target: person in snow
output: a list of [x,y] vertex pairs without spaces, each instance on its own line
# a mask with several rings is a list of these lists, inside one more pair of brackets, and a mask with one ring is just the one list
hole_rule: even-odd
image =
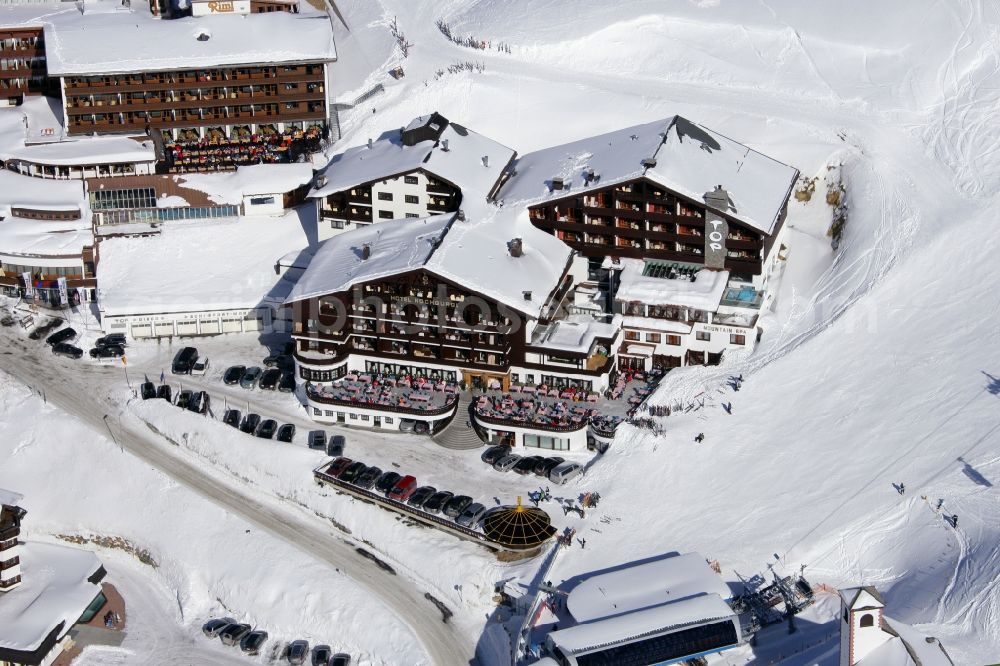
[[901,496],[905,493],[905,484],[902,482],[899,483],[898,491]]
[[700,433],[694,438],[697,443],[701,443],[704,441],[705,437],[704,433]]
[[952,526],[953,528],[957,528],[958,517],[956,513],[951,516],[951,520]]
[[722,406],[726,413],[731,415],[732,413],[732,404],[730,403],[723,403]]

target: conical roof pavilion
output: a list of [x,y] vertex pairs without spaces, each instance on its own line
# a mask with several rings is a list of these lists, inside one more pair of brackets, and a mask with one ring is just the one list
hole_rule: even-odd
[[549,516],[543,509],[523,506],[519,497],[517,505],[504,507],[489,514],[483,522],[483,529],[487,538],[509,549],[522,550],[533,548],[540,545],[552,537],[556,531],[552,524]]

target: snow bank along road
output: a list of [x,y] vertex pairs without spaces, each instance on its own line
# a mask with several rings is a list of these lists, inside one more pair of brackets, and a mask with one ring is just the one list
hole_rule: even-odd
[[447,666],[468,664],[475,648],[453,625],[442,623],[440,613],[409,580],[382,570],[357,553],[355,544],[333,532],[319,518],[311,518],[289,505],[261,501],[246,490],[218,475],[212,475],[174,454],[161,438],[145,428],[135,426],[129,418],[118,423],[119,406],[103,403],[103,392],[95,389],[106,369],[81,363],[73,364],[71,372],[62,372],[57,366],[61,364],[43,343],[20,338],[16,334],[4,333],[5,349],[0,355],[0,367],[31,387],[44,391],[46,399],[99,431],[106,431],[105,415],[109,415],[115,438],[129,452],[234,514],[286,541],[312,556],[337,568],[352,580],[369,590],[411,628],[434,664]]

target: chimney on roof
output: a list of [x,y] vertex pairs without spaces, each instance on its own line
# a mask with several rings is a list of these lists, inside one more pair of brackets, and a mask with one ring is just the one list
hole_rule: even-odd
[[553,177],[551,181],[551,190],[555,191],[556,190],[563,190],[565,185],[563,177]]
[[320,188],[325,187],[328,181],[327,175],[321,174],[317,174],[315,181],[315,187]]
[[532,297],[532,293],[530,290],[526,290],[522,292],[523,298],[526,301],[531,301]]
[[482,162],[484,167],[489,167],[489,156],[485,154],[482,158]]
[[369,150],[373,148],[373,142],[372,138],[369,138],[367,142],[367,146]]
[[588,184],[596,180],[596,175],[593,167],[588,166],[584,168],[582,175],[585,183]]
[[441,142],[441,147],[442,151],[447,152],[449,151],[449,140],[447,139],[442,139]]
[[523,253],[523,243],[521,238],[518,237],[513,239],[508,243],[508,247],[510,255],[515,258],[521,257]]
[[362,260],[368,260],[371,255],[371,248],[369,243],[365,243],[362,248],[361,256]]
[[461,221],[465,222],[466,218],[464,211],[465,210],[459,209],[456,214],[456,220]]
[[649,157],[644,159],[640,162],[644,168],[652,168],[656,166],[657,162],[655,157]]
[[718,210],[726,211],[729,210],[729,194],[721,185],[717,185],[714,190],[707,192],[702,196],[706,204]]

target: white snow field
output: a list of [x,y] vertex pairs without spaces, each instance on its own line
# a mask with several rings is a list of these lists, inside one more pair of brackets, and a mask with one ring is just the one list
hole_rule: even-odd
[[[995,231],[1000,171],[995,129],[1000,118],[1000,6],[976,0],[700,1],[495,0],[438,2],[337,0],[354,32],[337,36],[345,72],[337,99],[350,100],[380,81],[387,91],[341,117],[345,133],[337,152],[433,110],[522,153],[678,113],[821,180],[811,203],[789,206],[790,249],[775,308],[756,352],[715,367],[671,371],[654,401],[705,406],[662,419],[665,437],[627,427],[580,481],[554,494],[600,491],[602,503],[583,520],[548,507],[558,528],[574,526],[587,544],[562,551],[545,577],[555,582],[618,563],[667,552],[699,552],[720,562],[725,580],[804,568],[809,582],[837,587],[874,584],[885,594],[888,614],[942,640],[957,665],[994,663],[1000,658],[1000,344],[1000,241]],[[66,531],[122,534],[151,550],[162,566],[156,572],[125,565],[119,579],[161,623],[141,625],[143,635],[223,658],[230,655],[196,637],[200,622],[223,602],[286,639],[298,632],[361,652],[374,663],[408,664],[477,652],[484,666],[505,663],[507,634],[489,616],[493,582],[530,582],[542,559],[506,566],[478,547],[404,524],[392,515],[313,487],[309,469],[323,457],[302,447],[245,441],[222,426],[153,405],[132,406],[119,369],[55,359],[23,337],[0,365],[28,383],[93,393],[86,402],[48,397],[94,427],[81,408],[103,402],[131,428],[142,428],[140,416],[184,446],[143,440],[133,459],[71,418],[24,418],[32,409],[56,416],[9,382],[3,388],[0,483],[29,497],[29,537]],[[433,594],[456,613],[446,626],[428,605],[378,605],[374,591],[390,579],[352,581],[287,543],[196,496],[146,466],[177,460],[256,499],[304,530],[333,519],[398,569],[391,593]],[[395,463],[441,487],[511,499],[533,488],[531,479],[491,473],[473,452],[446,451],[425,440],[352,432],[349,455],[386,468]],[[788,638],[781,627],[762,634],[758,645],[713,657],[713,663],[836,664],[836,604],[822,592],[821,601],[802,621],[817,626]],[[217,380],[227,362],[257,361],[264,354],[255,336],[194,342],[211,356],[214,374],[191,383],[214,391],[213,405],[233,394]],[[823,181],[831,173],[842,176],[850,215],[836,252],[831,247]],[[255,410],[305,427],[308,422],[291,397],[254,394]],[[135,372],[158,372],[181,343],[134,345]],[[434,25],[440,17],[456,35],[491,41],[487,51],[452,45]],[[406,59],[387,36],[392,17],[412,46]],[[447,73],[450,64],[481,63],[484,71]],[[150,663],[132,640],[125,663]],[[399,64],[407,75],[397,83],[384,74]],[[738,394],[726,385],[728,375],[746,380]],[[118,557],[102,551],[113,580]],[[957,530],[945,524],[943,514],[959,515]],[[246,528],[256,535],[251,548],[241,544]]]

